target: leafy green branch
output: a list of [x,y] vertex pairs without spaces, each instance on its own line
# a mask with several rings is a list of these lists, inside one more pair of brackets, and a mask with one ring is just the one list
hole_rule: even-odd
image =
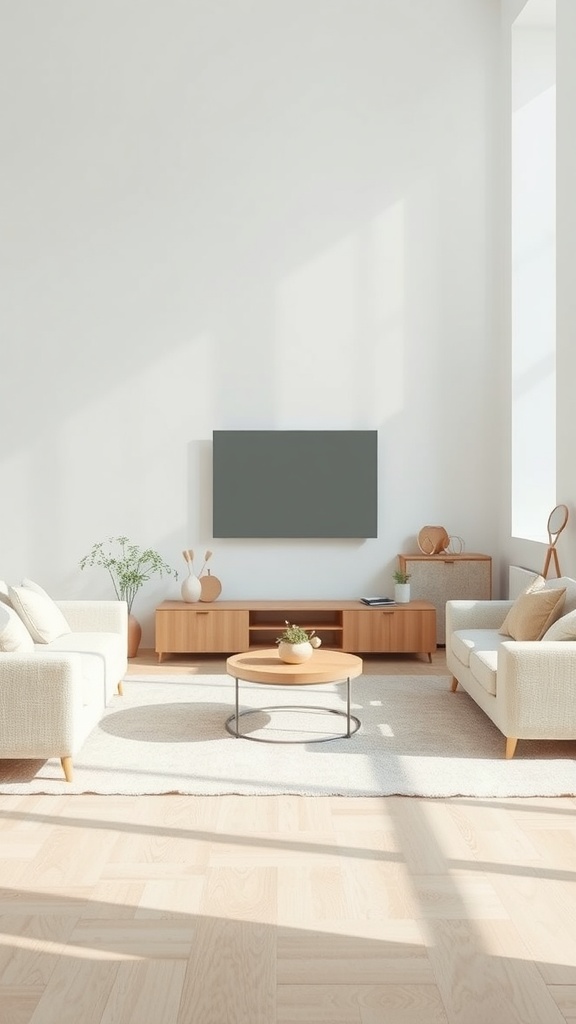
[[106,541],[95,543],[90,552],[81,559],[79,564],[82,571],[88,567],[99,566],[107,571],[112,582],[117,599],[126,601],[130,613],[136,595],[143,585],[153,576],[173,575],[178,580],[178,573],[162,559],[159,553],[150,548],[144,549],[130,542],[126,536],[111,537]]

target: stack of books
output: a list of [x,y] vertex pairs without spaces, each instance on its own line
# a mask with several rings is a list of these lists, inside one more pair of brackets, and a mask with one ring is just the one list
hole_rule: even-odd
[[360,599],[362,603],[363,603],[369,606],[373,606],[392,605],[396,603],[393,598],[385,597],[365,597]]

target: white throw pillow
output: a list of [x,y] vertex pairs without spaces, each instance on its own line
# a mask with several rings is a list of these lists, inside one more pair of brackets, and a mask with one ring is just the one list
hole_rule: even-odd
[[572,641],[576,640],[576,609],[567,614],[563,615],[553,623],[542,637],[543,641]]
[[9,587],[9,594],[13,607],[17,612],[35,642],[40,643],[49,643],[61,636],[71,632],[70,627],[64,616],[53,600],[48,595],[39,593],[27,587]]
[[8,593],[9,588],[5,581],[0,580],[0,602],[11,607],[10,599]]
[[34,648],[34,642],[24,623],[16,611],[5,603],[0,603],[0,652],[6,653],[23,652],[32,652]]
[[24,578],[21,583],[22,587],[32,590],[51,600],[50,595],[38,584],[34,581],[28,578]]

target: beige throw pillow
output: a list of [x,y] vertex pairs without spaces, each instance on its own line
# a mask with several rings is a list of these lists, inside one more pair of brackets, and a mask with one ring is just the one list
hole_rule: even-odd
[[576,640],[576,609],[563,615],[554,622],[545,633],[542,638],[543,641],[572,641]]
[[13,608],[4,603],[0,603],[0,652],[4,653],[25,652],[34,652],[34,644],[31,636],[19,615]]
[[515,640],[540,640],[549,627],[560,615],[562,611],[565,597],[565,589],[544,589],[523,593],[517,598],[500,628],[499,633],[510,637]]
[[26,587],[9,587],[9,595],[13,606],[36,643],[49,643],[61,636],[71,632],[70,627],[64,616],[53,600],[46,593],[42,594]]
[[531,593],[539,591],[543,589],[546,585],[546,581],[544,577],[538,574],[534,579],[525,589],[522,593]]

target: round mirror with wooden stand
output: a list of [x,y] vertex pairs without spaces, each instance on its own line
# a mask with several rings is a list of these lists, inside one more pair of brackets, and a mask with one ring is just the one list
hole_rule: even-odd
[[556,543],[560,534],[564,529],[568,521],[568,507],[564,504],[558,504],[551,512],[548,519],[547,526],[549,541],[544,567],[541,575],[546,579],[550,564],[551,559],[553,560],[557,576],[561,577],[561,572],[556,547]]

